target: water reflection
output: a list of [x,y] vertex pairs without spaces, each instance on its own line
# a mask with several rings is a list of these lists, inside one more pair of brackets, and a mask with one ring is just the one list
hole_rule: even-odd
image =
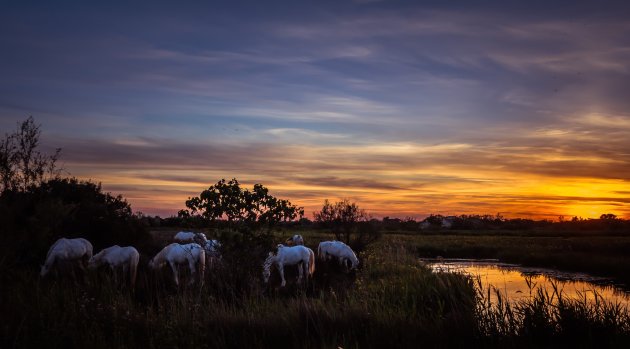
[[[586,274],[561,272],[553,269],[529,268],[511,264],[500,263],[496,260],[438,259],[440,260],[422,260],[434,271],[463,273],[478,278],[484,291],[493,288],[499,290],[512,303],[527,299],[533,296],[538,288],[542,288],[552,294],[555,287],[564,297],[576,299],[585,299],[590,302],[594,302],[596,293],[607,301],[617,302],[628,307],[630,303],[630,293],[619,285],[615,285],[608,279],[590,276]],[[496,293],[490,292],[491,301],[496,302]]]

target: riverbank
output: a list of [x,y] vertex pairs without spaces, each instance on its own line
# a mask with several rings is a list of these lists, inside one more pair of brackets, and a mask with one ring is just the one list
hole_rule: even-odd
[[505,234],[495,231],[483,231],[467,232],[448,231],[410,234],[411,233],[394,233],[386,234],[387,238],[405,245],[413,253],[422,258],[435,258],[439,256],[446,258],[483,258],[497,259],[502,262],[520,264],[524,266],[543,267],[575,272],[582,272],[597,276],[613,279],[620,283],[630,285],[630,235],[613,235],[595,234],[571,236],[564,234],[560,236],[546,235],[541,236],[534,233],[525,232]]

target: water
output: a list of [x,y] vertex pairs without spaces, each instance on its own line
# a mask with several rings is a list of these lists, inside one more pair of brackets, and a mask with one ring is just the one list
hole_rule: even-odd
[[[617,302],[630,308],[630,291],[621,285],[615,284],[609,279],[591,276],[586,274],[563,272],[551,269],[522,267],[518,265],[501,263],[497,260],[442,259],[424,259],[423,261],[434,271],[465,273],[479,279],[483,290],[490,288],[500,290],[510,303],[514,303],[522,300],[526,300],[534,295],[536,288],[545,288],[551,295],[554,291],[554,284],[564,297],[579,299],[585,299],[590,302],[594,302],[596,294],[611,302]],[[496,302],[496,294],[491,291],[491,301]]]

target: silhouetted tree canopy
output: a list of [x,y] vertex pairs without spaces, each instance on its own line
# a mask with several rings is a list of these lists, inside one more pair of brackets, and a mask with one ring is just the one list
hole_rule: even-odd
[[321,210],[314,213],[314,221],[322,228],[331,230],[334,234],[336,239],[344,242],[357,250],[361,250],[368,244],[376,240],[380,237],[380,232],[377,226],[370,221],[370,217],[364,210],[359,208],[357,204],[346,199],[334,203],[331,203],[326,199]]
[[269,194],[268,189],[261,184],[255,184],[252,190],[242,188],[236,178],[229,181],[222,179],[197,196],[190,198],[185,203],[188,209],[179,211],[180,217],[193,218],[200,218],[206,223],[212,223],[222,219],[227,221],[229,226],[237,225],[243,225],[251,227],[271,227],[280,222],[292,221],[303,216],[303,208],[292,204],[289,200],[279,199]]
[[616,215],[611,213],[606,213],[608,214],[602,214],[600,217],[600,219],[605,220],[613,220],[617,219],[617,217]]

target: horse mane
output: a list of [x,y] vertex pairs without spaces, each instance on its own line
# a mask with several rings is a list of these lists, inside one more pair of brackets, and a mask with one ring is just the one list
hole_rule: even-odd
[[61,241],[65,239],[66,238],[61,238],[56,241],[55,242],[49,249],[47,253],[46,259],[46,263],[50,257],[51,254],[54,249]]
[[269,269],[275,260],[277,256],[276,254],[273,254],[273,252],[269,252],[269,253],[263,265],[265,269]]
[[164,256],[171,247],[177,243],[173,243],[168,245],[159,251],[151,260],[152,260],[155,265],[155,263],[159,263],[161,264],[165,258]]
[[93,258],[100,258],[105,255],[109,253],[114,248],[120,248],[120,246],[118,245],[114,245],[106,248],[104,248],[96,254],[93,255]]
[[100,262],[100,259],[107,253],[106,249],[102,249],[101,251],[97,253],[92,256],[91,261]]

